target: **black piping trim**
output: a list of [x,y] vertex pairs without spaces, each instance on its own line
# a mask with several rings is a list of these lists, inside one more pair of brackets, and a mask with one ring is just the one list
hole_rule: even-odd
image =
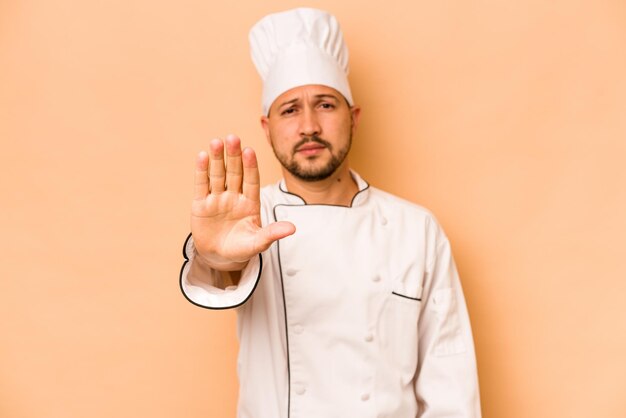
[[[283,189],[282,180],[279,184],[279,190],[284,193],[298,198],[302,201],[304,206],[326,206],[337,207],[352,208],[355,200],[359,195],[369,189],[370,187],[369,183],[366,182],[366,187],[358,191],[352,198],[349,206],[342,205],[328,204],[309,204],[300,196],[296,194]],[[299,206],[294,204],[285,204],[282,206]]]
[[[285,336],[287,351],[288,392],[287,417],[288,418],[290,417],[291,393],[291,380],[290,355],[287,314],[286,301],[282,268],[282,264],[280,252],[280,240],[276,241],[277,248],[278,260],[282,294],[285,323]],[[288,191],[283,188],[283,183],[282,180],[279,184],[279,190],[284,193],[296,197],[302,201],[302,205],[292,204],[280,204],[274,205],[272,210],[275,223],[277,221],[276,208],[281,206],[285,207],[310,206],[325,206],[347,208],[352,208],[355,200],[359,195],[369,189],[370,185],[366,182],[366,187],[358,191],[352,198],[349,206],[329,204],[309,204],[300,196],[294,193]]]
[[[287,418],[290,418],[291,400],[291,377],[290,356],[287,309],[286,306],[286,301],[280,249],[280,240],[276,241],[281,288],[283,303],[285,327],[286,354],[287,360],[288,386]],[[309,204],[300,196],[294,193],[289,192],[283,188],[282,180],[279,184],[279,190],[284,193],[295,197],[301,200],[303,205],[310,206],[328,206],[348,208],[353,207],[354,202],[358,195],[370,188],[370,184],[366,182],[366,187],[358,191],[352,198],[349,206],[325,204]],[[276,209],[279,206],[283,206],[292,207],[301,205],[289,204],[274,205],[272,210],[274,221],[277,222]],[[185,252],[187,241],[191,236],[190,233],[183,247],[183,254],[186,260],[181,269],[181,291],[182,289],[182,272],[188,260]],[[259,275],[260,278],[262,266],[262,257]],[[191,303],[206,308],[205,306],[199,305],[190,300]],[[225,309],[223,308],[208,308],[211,309]],[[183,292],[186,298],[189,299]]]
[[411,297],[401,294],[394,292],[391,293],[394,295],[395,295],[408,299],[416,301],[420,301],[423,299],[419,298],[415,298]]
[[[276,241],[277,249],[278,261],[280,278],[283,302],[284,313],[285,327],[286,351],[287,362],[288,382],[288,393],[287,414],[287,418],[291,417],[290,416],[291,392],[291,381],[290,358],[289,338],[288,331],[288,326],[287,313],[285,293],[282,269],[282,265],[280,253],[280,240]],[[272,210],[275,223],[277,221],[276,212],[276,207],[279,205],[275,205]]]
[[354,202],[357,196],[363,192],[369,189],[370,187],[369,183],[366,182],[366,187],[363,189],[358,191],[353,197],[350,203],[350,207],[353,207]]
[[248,301],[254,292],[259,282],[261,275],[263,264],[262,256],[259,253],[259,272],[252,290],[246,299],[240,303],[235,305],[220,307],[212,307],[199,304],[191,300],[186,294],[183,288],[183,272],[189,260],[186,250],[187,244],[193,234],[189,233],[184,243],[182,251],[185,260],[181,268],[179,275],[179,286],[182,293],[185,298],[192,304],[199,307],[211,310],[222,310],[236,308],[242,305]]
[[282,181],[280,182],[279,183],[279,190],[284,193],[298,198],[301,200],[304,205],[307,205],[307,202],[300,196],[296,194],[283,189],[283,181]]

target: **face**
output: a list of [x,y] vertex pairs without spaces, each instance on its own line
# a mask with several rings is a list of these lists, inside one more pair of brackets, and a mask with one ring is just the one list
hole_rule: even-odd
[[277,98],[271,106],[268,116],[261,119],[262,126],[278,160],[289,173],[298,179],[309,182],[322,180],[328,178],[342,166],[350,149],[352,137],[359,119],[360,109],[354,106],[350,107],[343,96],[333,88],[319,85],[306,85],[289,90]]

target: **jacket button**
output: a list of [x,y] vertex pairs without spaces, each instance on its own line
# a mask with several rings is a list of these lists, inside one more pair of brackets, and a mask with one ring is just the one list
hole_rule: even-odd
[[296,269],[291,268],[286,270],[286,274],[289,276],[293,276],[297,274],[298,270]]
[[303,327],[300,325],[295,325],[293,329],[294,333],[297,334],[302,334],[303,330]]
[[370,395],[367,393],[366,393],[362,395],[361,398],[362,401],[368,401],[370,399]]
[[299,395],[303,395],[306,391],[306,387],[305,389],[304,385],[298,384],[296,384],[294,390],[295,388],[295,393]]
[[388,220],[387,222],[387,219],[383,216],[380,221],[383,226],[387,224]]
[[364,340],[367,342],[372,342],[374,339],[374,337],[372,333],[369,333],[365,335]]
[[372,281],[375,282],[379,282],[381,279],[382,278],[378,275],[376,275],[372,277]]

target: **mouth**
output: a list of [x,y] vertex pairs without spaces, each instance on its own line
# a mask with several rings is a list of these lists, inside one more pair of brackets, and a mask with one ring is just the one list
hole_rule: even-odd
[[323,152],[331,144],[326,144],[325,141],[320,138],[316,137],[312,137],[310,138],[306,138],[299,143],[295,147],[294,154],[298,154],[306,156],[315,156]]
[[308,156],[315,155],[321,153],[326,147],[323,145],[315,143],[308,143],[301,146],[296,149],[296,153],[299,153],[303,155]]

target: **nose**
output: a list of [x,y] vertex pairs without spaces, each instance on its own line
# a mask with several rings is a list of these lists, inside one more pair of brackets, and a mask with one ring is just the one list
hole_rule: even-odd
[[305,137],[316,136],[320,136],[321,132],[321,126],[319,122],[318,117],[313,109],[307,107],[303,109],[300,126],[300,136]]

